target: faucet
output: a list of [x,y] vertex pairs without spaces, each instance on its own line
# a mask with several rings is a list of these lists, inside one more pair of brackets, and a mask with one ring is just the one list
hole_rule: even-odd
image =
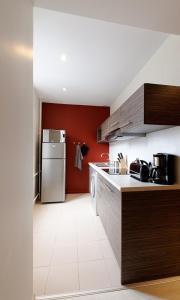
[[100,157],[101,155],[101,159],[103,156],[107,156],[107,162],[109,163],[106,163],[110,166],[114,166],[114,163],[109,154],[110,153],[101,153]]
[[101,153],[100,157],[101,155],[101,159],[103,156],[107,156],[107,160],[110,161],[109,153]]

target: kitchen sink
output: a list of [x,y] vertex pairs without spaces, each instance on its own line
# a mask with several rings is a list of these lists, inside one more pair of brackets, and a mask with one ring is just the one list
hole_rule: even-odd
[[101,168],[105,167],[109,167],[109,162],[98,162],[94,164],[98,167],[103,167]]
[[119,174],[119,169],[111,168],[102,168],[102,170],[110,175],[119,175],[120,173]]
[[126,174],[121,174],[119,170],[120,169],[114,168],[108,167],[110,168],[104,168],[100,169],[102,170],[108,174],[111,175],[130,175],[128,173]]

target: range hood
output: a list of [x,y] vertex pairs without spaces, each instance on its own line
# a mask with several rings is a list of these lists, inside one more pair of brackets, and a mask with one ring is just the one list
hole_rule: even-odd
[[137,137],[144,137],[147,135],[144,133],[136,133],[122,132],[121,129],[118,129],[110,133],[109,134],[107,137],[107,141],[110,142],[114,142],[130,139]]

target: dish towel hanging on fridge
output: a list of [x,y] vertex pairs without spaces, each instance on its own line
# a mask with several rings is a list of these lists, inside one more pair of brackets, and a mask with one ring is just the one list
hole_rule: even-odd
[[81,152],[81,148],[79,144],[77,144],[76,147],[75,157],[75,161],[74,166],[78,168],[80,170],[82,170],[82,163],[83,157]]

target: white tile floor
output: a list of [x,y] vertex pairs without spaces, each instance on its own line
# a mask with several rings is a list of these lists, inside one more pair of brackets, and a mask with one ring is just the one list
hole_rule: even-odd
[[37,296],[44,295],[49,295],[74,292],[88,290],[94,290],[98,289],[120,287],[120,275],[119,268],[100,220],[95,214],[92,208],[89,194],[76,194],[74,195],[67,195],[65,203],[47,204],[36,204],[34,208],[34,292]]

